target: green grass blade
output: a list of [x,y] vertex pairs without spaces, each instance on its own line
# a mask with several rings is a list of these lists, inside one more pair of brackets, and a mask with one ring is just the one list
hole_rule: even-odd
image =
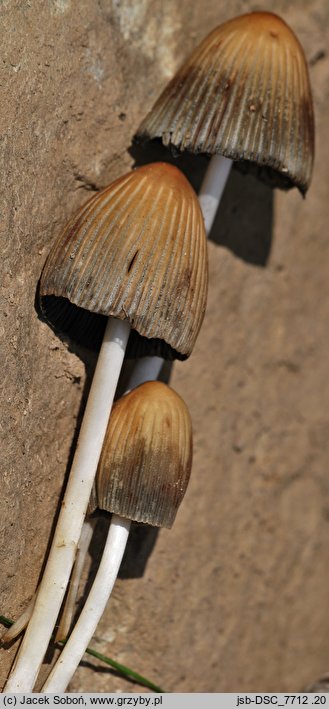
[[11,627],[12,624],[13,626],[14,621],[5,617],[5,616],[0,615],[0,623],[2,624],[6,627]]
[[[88,647],[85,652],[90,655],[96,658],[115,669],[125,677],[133,679],[140,684],[149,688],[158,693],[165,693],[165,691],[151,681],[122,664],[117,662],[111,658],[93,649]],[[0,623],[7,627],[13,625],[14,621],[0,614]],[[65,644],[65,641],[58,644]]]

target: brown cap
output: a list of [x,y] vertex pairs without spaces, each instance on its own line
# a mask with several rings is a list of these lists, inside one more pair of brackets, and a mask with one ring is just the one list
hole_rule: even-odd
[[236,167],[257,169],[259,176],[276,186],[286,189],[296,186],[305,194],[310,183],[314,153],[314,125],[312,99],[307,67],[302,47],[292,31],[281,18],[271,13],[253,12],[233,19],[219,26],[205,38],[167,86],[137,131],[137,138],[144,140],[161,138],[164,144],[196,153],[221,154],[238,162]]
[[69,223],[49,254],[40,280],[40,305],[44,316],[56,330],[67,333],[74,339],[91,348],[99,348],[102,338],[106,315],[129,321],[133,329],[130,341],[130,355],[157,354],[168,359],[178,358],[185,359],[191,352],[203,320],[206,305],[207,285],[207,251],[203,217],[196,195],[187,179],[177,168],[165,163],[153,163],[132,171],[114,182],[87,202]]
[[155,381],[144,383],[117,401],[112,410],[89,507],[90,512],[99,508],[136,521],[150,524],[154,526],[171,527],[186,490],[190,475],[192,460],[192,432],[190,416],[184,401],[168,385]]

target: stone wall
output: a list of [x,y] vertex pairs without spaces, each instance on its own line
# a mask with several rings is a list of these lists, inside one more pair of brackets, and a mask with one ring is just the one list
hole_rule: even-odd
[[[252,178],[232,172],[209,246],[210,282],[208,310],[199,340],[190,361],[174,365],[171,382],[191,408],[195,438],[193,479],[172,531],[135,530],[119,582],[92,645],[153,679],[169,691],[298,691],[328,668],[329,504],[329,391],[327,329],[329,315],[327,210],[329,146],[327,138],[329,67],[326,44],[329,21],[329,7],[325,0],[242,2],[147,0],[18,2],[1,2],[1,223],[1,431],[1,488],[0,613],[14,618],[24,609],[38,582],[94,363],[87,353],[69,349],[37,318],[34,302],[38,278],[52,240],[76,208],[96,191],[134,165],[130,140],[144,114],[188,51],[215,25],[236,14],[255,9],[275,10],[294,28],[306,51],[314,91],[317,134],[317,154],[313,182],[305,201],[295,192],[275,194]],[[139,687],[119,678],[98,663],[88,661],[76,672],[71,691],[139,691]],[[2,685],[18,643],[0,653]]]

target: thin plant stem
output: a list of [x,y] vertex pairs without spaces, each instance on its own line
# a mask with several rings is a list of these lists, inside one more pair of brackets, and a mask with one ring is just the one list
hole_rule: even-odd
[[102,661],[117,670],[125,676],[130,677],[140,683],[156,692],[161,693],[166,693],[163,689],[141,675],[108,657],[90,648],[86,648],[86,653]]
[[[132,669],[97,651],[90,647],[87,647],[85,653],[97,659],[116,670],[124,677],[129,679],[130,678],[134,680],[138,683],[151,689],[155,692],[162,693],[166,693],[166,691],[154,683]],[[16,624],[16,622],[0,614],[0,623],[9,628]],[[66,641],[56,641],[61,646],[65,645]],[[5,640],[0,641],[5,643]]]
[[32,614],[35,602],[36,596],[36,591],[27,606],[23,612],[16,621],[9,621],[2,616],[0,616],[0,621],[9,628],[5,634],[1,638],[1,644],[5,644],[10,642],[16,638],[26,627],[29,621]]

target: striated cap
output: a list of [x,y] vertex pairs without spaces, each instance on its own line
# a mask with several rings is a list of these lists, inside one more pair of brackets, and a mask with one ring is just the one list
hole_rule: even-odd
[[314,124],[312,98],[306,62],[302,47],[293,32],[281,18],[269,12],[254,12],[233,19],[221,25],[211,32],[196,49],[167,86],[139,128],[136,137],[141,140],[160,138],[165,145],[196,153],[221,154],[237,162],[237,168],[256,170],[260,177],[273,185],[286,189],[297,186],[304,195],[310,184],[314,154]]
[[71,220],[49,254],[40,281],[40,307],[46,320],[58,331],[69,334],[72,338],[90,348],[98,349],[101,343],[107,315],[128,320],[133,328],[128,345],[128,356],[140,356],[144,354],[157,354],[167,359],[188,357],[196,340],[205,312],[207,291],[207,261],[206,238],[203,218],[195,192],[185,177],[177,168],[165,163],[153,163],[137,169],[118,179],[87,202]]
[[165,384],[155,381],[144,383],[120,399],[115,403],[111,414],[89,507],[91,513],[97,508],[140,522],[147,523],[154,526],[171,527],[186,490],[190,475],[192,462],[192,430],[189,412],[182,398]]

